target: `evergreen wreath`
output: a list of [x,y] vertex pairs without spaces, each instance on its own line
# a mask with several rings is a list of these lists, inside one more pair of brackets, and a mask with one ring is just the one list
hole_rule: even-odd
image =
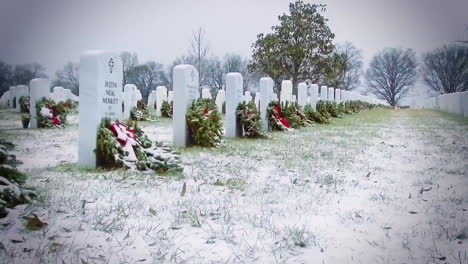
[[179,165],[180,161],[178,154],[168,147],[163,147],[159,144],[153,144],[140,128],[138,127],[136,122],[126,124],[119,122],[114,122],[107,118],[101,120],[101,124],[98,130],[96,151],[96,165],[103,168],[110,169],[120,168],[142,170],[140,171],[152,170],[159,173],[175,172],[179,172],[184,169]]
[[222,140],[222,132],[223,134],[221,116],[218,110],[216,104],[212,100],[208,99],[199,99],[194,101],[186,116],[188,125],[190,129],[193,142],[196,145],[204,147],[214,147],[220,144]]
[[173,117],[173,102],[169,103],[168,101],[163,101],[162,105],[161,106],[161,115],[162,117],[171,118]]
[[269,124],[273,130],[284,131],[288,131],[292,129],[291,124],[290,126],[289,122],[282,111],[282,109],[280,103],[276,101],[272,101],[269,105],[267,109],[267,113],[268,119]]
[[296,102],[286,102],[286,103],[283,108],[284,110],[284,115],[285,117],[293,128],[297,128],[302,127],[309,126],[313,123],[311,121],[307,119],[302,110],[302,107]]
[[326,104],[327,112],[332,116],[330,117],[339,118],[341,117],[341,114],[336,103],[334,102],[327,101]]
[[154,121],[154,117],[149,113],[147,106],[143,102],[139,101],[137,102],[137,106],[133,107],[130,112],[130,119],[136,121]]
[[318,113],[320,113],[324,118],[328,120],[332,118],[331,117],[330,113],[328,113],[326,103],[325,101],[319,100],[317,103],[316,108]]
[[252,101],[247,102],[243,102],[239,103],[236,113],[242,127],[242,137],[253,138],[267,138],[267,136],[262,130],[261,125],[260,114],[256,106]]
[[329,119],[326,118],[318,112],[315,111],[312,106],[309,105],[304,108],[304,113],[307,119],[316,123],[323,124],[327,124],[329,123]]
[[19,99],[20,108],[20,112],[23,113],[30,113],[30,97],[28,96],[21,96]]
[[38,128],[62,128],[66,126],[67,122],[67,116],[70,110],[70,106],[68,102],[62,102],[56,103],[52,100],[46,98],[42,98],[41,100],[36,103],[36,111]]

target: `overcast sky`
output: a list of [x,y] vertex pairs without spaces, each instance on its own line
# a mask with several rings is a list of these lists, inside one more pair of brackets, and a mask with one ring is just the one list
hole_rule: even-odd
[[[131,1],[117,0],[0,0],[0,60],[15,64],[37,62],[45,65],[50,76],[67,61],[78,61],[80,52],[87,49],[107,49],[120,52],[124,50],[137,52],[141,62],[151,59],[168,65],[175,57],[185,54],[188,49],[192,31],[199,27],[204,28],[213,55],[222,56],[227,52],[250,56],[251,52],[251,45],[256,39],[257,34],[268,32],[272,26],[278,23],[277,16],[288,11],[288,0],[230,0],[137,0]],[[308,2],[328,4],[325,16],[329,18],[329,26],[336,35],[335,42],[349,41],[363,51],[366,64],[375,53],[385,47],[396,47],[413,48],[420,54],[436,47],[461,39],[468,39],[468,0],[326,0]]]

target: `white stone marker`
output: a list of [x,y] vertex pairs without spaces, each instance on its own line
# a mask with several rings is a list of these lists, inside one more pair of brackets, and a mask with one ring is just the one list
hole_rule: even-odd
[[168,103],[171,103],[173,100],[173,91],[169,91],[168,94],[168,98],[167,99]]
[[273,84],[274,84],[273,80],[269,77],[264,77],[260,79],[260,115],[262,126],[263,131],[267,132],[268,128],[267,109],[273,94]]
[[257,108],[258,110],[260,106],[260,92],[256,92],[255,95],[254,102]]
[[245,91],[244,95],[242,100],[246,102],[248,102],[252,101],[252,96],[250,91]]
[[98,129],[103,118],[109,118],[112,120],[122,120],[122,101],[123,97],[122,88],[123,76],[122,63],[120,57],[117,53],[102,51],[86,51],[80,55],[80,71],[79,75],[80,91],[79,118],[79,137],[78,160],[79,166],[89,168],[96,168],[96,157],[95,153]]
[[292,92],[293,88],[292,81],[288,80],[283,80],[281,84],[280,101],[282,103],[291,102],[292,100]]
[[347,102],[348,98],[347,97],[347,91],[345,90],[341,90],[340,93],[340,98],[341,102]]
[[302,107],[305,107],[307,103],[307,86],[305,82],[302,82],[298,84],[298,96],[297,100],[298,104]]
[[465,117],[468,117],[468,92],[462,92],[460,98],[462,109],[461,108],[462,112],[461,114]]
[[10,88],[9,86],[10,98],[10,108],[15,108],[16,106],[16,86],[11,86]]
[[334,97],[335,91],[336,90],[332,87],[330,87],[329,89],[328,87],[328,92],[327,99],[328,101],[333,102],[335,101],[335,95]]
[[320,100],[325,101],[327,101],[328,98],[327,94],[328,94],[327,90],[328,90],[327,86],[321,86],[320,93]]
[[212,99],[212,97],[211,92],[209,88],[203,88],[202,91],[202,99]]
[[197,100],[199,95],[198,88],[199,90],[199,74],[195,67],[191,65],[182,64],[174,67],[173,74],[173,89],[174,93],[173,110],[173,142],[176,147],[184,147],[190,145],[189,127],[187,126],[186,113],[190,108],[194,100]]
[[25,85],[18,85],[20,86],[16,86],[16,108],[16,112],[20,112],[21,111],[20,104],[20,98],[23,96],[27,97],[28,95],[29,97],[29,87]]
[[319,99],[319,86],[316,84],[312,84],[310,87],[310,95],[311,99],[310,103],[314,110],[316,109],[316,106]]
[[73,95],[70,89],[64,89],[64,95],[65,101],[72,100],[73,96]]
[[135,100],[137,87],[133,84],[127,84],[124,86],[123,101],[123,118],[124,120],[128,120],[130,117],[130,112],[133,107],[133,105],[132,105]]
[[155,109],[156,95],[156,91],[151,91],[151,92],[148,97],[148,102],[147,106],[149,110],[150,109],[154,110]]
[[10,92],[8,89],[7,91],[5,91],[2,97],[3,99],[4,97],[5,106],[11,107],[11,103]]
[[335,92],[335,101],[337,104],[341,103],[341,91],[340,89],[336,89]]
[[167,88],[164,86],[158,86],[156,89],[156,114],[157,116],[161,116],[161,112],[162,104],[164,101],[167,101]]
[[219,113],[222,113],[222,108],[223,104],[225,101],[225,91],[223,90],[219,90],[216,97],[215,102],[217,106]]
[[64,88],[59,86],[53,88],[53,98],[56,103],[65,101],[65,97]]
[[241,74],[236,72],[231,72],[226,75],[226,118],[225,116],[226,124],[226,137],[237,137],[241,135],[240,130],[241,128],[239,123],[238,125],[238,119],[236,113],[237,108],[240,102],[242,102],[243,88],[243,79]]
[[37,128],[38,126],[37,120],[36,103],[42,99],[45,98],[49,98],[50,94],[50,83],[48,79],[42,78],[37,78],[30,81],[30,121],[29,128]]

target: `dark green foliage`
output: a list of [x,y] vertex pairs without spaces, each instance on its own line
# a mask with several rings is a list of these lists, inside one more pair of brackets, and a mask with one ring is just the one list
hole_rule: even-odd
[[341,114],[339,110],[338,105],[334,102],[327,101],[326,104],[327,111],[331,116],[332,117],[336,118],[341,117]]
[[19,100],[20,108],[20,112],[23,113],[30,113],[30,97],[28,96],[21,96]]
[[19,163],[14,155],[10,155],[8,151],[12,149],[14,145],[11,143],[0,139],[0,218],[4,217],[8,214],[6,208],[12,208],[20,204],[28,203],[32,199],[36,197],[35,193],[23,187],[23,185],[26,181],[27,177],[24,173],[20,172],[15,166]]
[[[282,118],[288,121],[284,116],[280,103],[276,101],[271,101],[267,109],[267,116],[269,124],[269,125],[273,131],[285,131],[289,129],[282,123],[280,119]],[[279,114],[278,112],[279,109]]]
[[212,100],[208,99],[199,99],[194,101],[190,109],[187,114],[187,121],[190,128],[194,143],[196,145],[204,147],[215,147],[221,142],[222,138],[222,127],[221,116],[218,111],[216,104]]
[[110,169],[115,168],[119,168],[123,167],[123,157],[124,153],[123,149],[120,144],[114,136],[112,131],[109,128],[111,123],[111,119],[105,118],[101,122],[101,124],[98,130],[96,146],[96,151],[95,149],[97,165],[99,167]]
[[132,108],[130,112],[130,119],[136,121],[150,121],[154,119],[149,112],[147,106],[143,102],[139,101],[137,102],[137,106]]
[[304,108],[304,113],[307,119],[308,119],[316,123],[323,124],[327,124],[329,123],[329,119],[326,118],[318,112],[315,111],[312,106],[309,105]]
[[163,101],[161,108],[161,113],[162,117],[171,118],[173,117],[173,102],[169,103],[168,101]]
[[242,136],[249,138],[266,138],[267,136],[262,130],[261,125],[260,114],[254,102],[251,101],[247,102],[241,102],[237,109],[237,113],[240,123],[242,127]]
[[318,113],[322,115],[325,119],[329,120],[331,117],[331,116],[327,109],[326,102],[321,100],[317,102],[316,109]]

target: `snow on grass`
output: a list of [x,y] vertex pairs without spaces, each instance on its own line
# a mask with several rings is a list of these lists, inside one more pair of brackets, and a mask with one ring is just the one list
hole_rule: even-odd
[[[224,145],[215,149],[192,148],[180,149],[185,168],[181,175],[161,175],[124,171],[84,170],[77,168],[77,119],[72,117],[71,126],[62,130],[19,130],[21,124],[13,121],[14,113],[2,110],[1,136],[18,144],[14,153],[25,163],[19,167],[31,175],[29,186],[35,186],[42,194],[43,199],[32,206],[20,206],[0,222],[0,259],[8,263],[15,261],[19,263],[209,263],[442,263],[466,263],[467,241],[455,237],[468,232],[468,163],[468,121],[454,116],[430,111],[389,110],[367,111],[334,121],[329,125],[318,125],[286,133],[272,133],[272,138],[263,140],[227,139]],[[142,127],[151,139],[170,143],[172,139],[171,119],[161,119],[156,122],[142,122]],[[43,231],[26,231],[22,218],[32,212],[49,224]],[[185,183],[187,192],[181,193]]]

